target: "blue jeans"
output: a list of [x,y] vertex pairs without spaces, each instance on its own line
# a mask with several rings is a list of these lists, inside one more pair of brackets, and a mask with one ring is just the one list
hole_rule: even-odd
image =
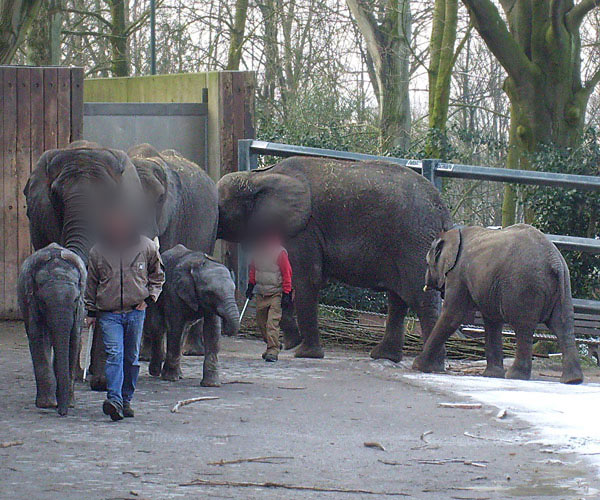
[[107,399],[122,403],[131,401],[135,388],[139,372],[139,354],[145,315],[145,311],[135,310],[122,313],[103,312],[99,314],[98,321],[102,331],[107,358],[105,368],[105,375],[107,383]]

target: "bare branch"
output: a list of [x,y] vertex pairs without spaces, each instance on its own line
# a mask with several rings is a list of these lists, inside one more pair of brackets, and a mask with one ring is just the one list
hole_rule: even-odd
[[578,29],[583,21],[583,20],[588,13],[596,7],[600,6],[600,0],[583,0],[573,7],[567,14],[567,24],[571,30]]
[[463,2],[470,12],[472,22],[486,43],[491,52],[495,55],[498,60],[512,78],[518,81],[530,75],[534,70],[533,65],[508,29],[498,10],[491,0],[463,0]]

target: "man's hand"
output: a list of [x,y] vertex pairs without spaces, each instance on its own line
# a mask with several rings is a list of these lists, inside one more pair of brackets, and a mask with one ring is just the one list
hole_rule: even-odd
[[249,283],[245,294],[247,299],[252,299],[253,295],[253,290],[255,286],[255,284]]
[[290,293],[284,293],[282,294],[281,303],[281,307],[284,308],[289,308],[293,306],[293,301],[292,292],[288,292]]
[[84,320],[84,323],[87,328],[88,328],[93,325],[95,325],[96,319],[95,317],[86,316]]
[[147,303],[144,301],[141,302],[141,303],[137,305],[135,309],[140,311],[144,311],[147,307]]

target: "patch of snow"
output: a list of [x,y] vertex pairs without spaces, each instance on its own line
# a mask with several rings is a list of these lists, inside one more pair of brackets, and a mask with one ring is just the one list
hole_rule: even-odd
[[508,380],[479,377],[424,374],[406,374],[408,378],[442,390],[449,390],[460,397],[470,397],[478,401],[503,409],[529,423],[536,429],[540,437],[536,442],[555,447],[561,452],[575,452],[583,455],[600,469],[600,384],[586,384],[575,386],[561,384],[557,382]]

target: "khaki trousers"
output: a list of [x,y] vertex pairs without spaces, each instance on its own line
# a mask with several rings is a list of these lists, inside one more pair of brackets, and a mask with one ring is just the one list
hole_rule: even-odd
[[282,315],[281,300],[282,296],[281,292],[276,294],[267,296],[256,294],[256,319],[259,330],[263,338],[267,344],[267,353],[278,355],[280,348],[280,322]]

